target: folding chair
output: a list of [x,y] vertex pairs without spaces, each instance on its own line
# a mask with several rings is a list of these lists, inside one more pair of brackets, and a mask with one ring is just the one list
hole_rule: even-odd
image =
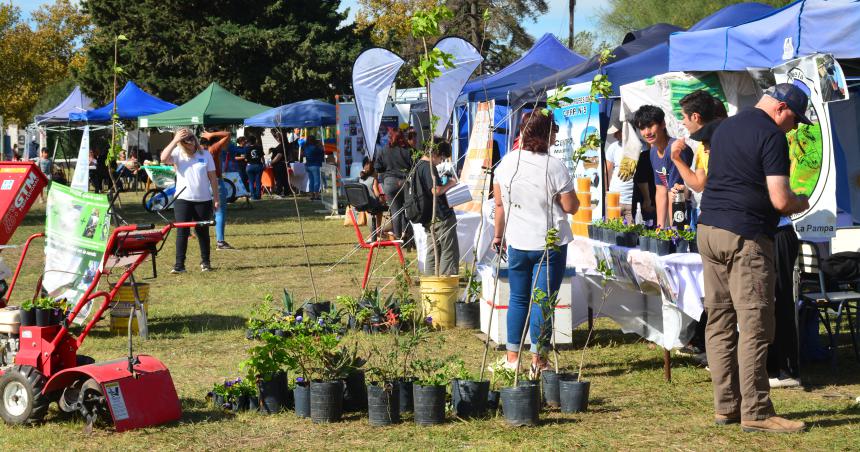
[[[406,266],[401,247],[402,240],[386,241],[379,240],[379,235],[375,232],[378,225],[375,224],[375,215],[384,211],[385,207],[377,200],[370,195],[366,186],[359,183],[349,183],[344,185],[344,190],[347,200],[351,208],[346,209],[355,230],[360,247],[369,250],[362,283],[363,290],[366,286],[374,253],[377,248],[388,247],[394,247],[398,255],[399,260],[402,266]],[[370,243],[366,242],[357,223],[355,215],[353,210],[367,212],[371,214],[371,230],[375,237]]]
[[814,310],[825,327],[828,334],[829,343],[828,347],[831,351],[834,365],[835,363],[838,338],[841,332],[843,314],[847,321],[852,341],[855,357],[860,363],[860,354],[854,320],[860,299],[860,292],[853,290],[828,290],[824,274],[820,269],[820,260],[818,248],[813,242],[801,241],[798,262],[801,281],[800,306],[802,315],[809,311]]

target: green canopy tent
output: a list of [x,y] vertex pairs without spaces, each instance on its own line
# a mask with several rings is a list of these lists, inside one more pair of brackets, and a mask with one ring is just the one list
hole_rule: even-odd
[[202,92],[186,103],[175,108],[161,113],[139,117],[139,127],[164,127],[181,126],[242,124],[245,119],[272,108],[248,101],[228,91],[218,84],[213,82]]

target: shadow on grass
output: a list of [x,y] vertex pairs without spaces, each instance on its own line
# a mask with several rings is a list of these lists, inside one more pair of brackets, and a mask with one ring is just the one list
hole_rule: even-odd
[[[595,329],[589,343],[589,348],[596,347],[606,347],[627,344],[635,344],[643,341],[639,336],[633,333],[624,333],[619,329],[606,329]],[[588,329],[575,329],[572,334],[572,347],[575,349],[581,349],[586,340],[588,333]]]
[[[213,331],[223,331],[244,329],[247,320],[243,317],[212,314],[196,314],[184,316],[175,316],[164,318],[154,318],[149,320],[148,328],[151,335],[164,339],[183,337],[183,333],[195,333]],[[110,338],[119,336],[107,330],[94,330],[89,333],[91,337]]]
[[[848,424],[856,424],[860,423],[860,406],[854,405],[843,409],[835,410],[812,410],[797,412],[785,413],[780,415],[789,419],[805,421],[812,426],[819,427],[835,427]],[[826,418],[816,421],[809,421],[808,418],[817,418],[819,417]],[[858,415],[856,416],[846,417],[835,419],[832,418],[839,416],[848,416],[850,415]]]
[[[182,419],[178,422],[185,423],[202,423],[225,420],[233,418],[236,415],[217,408],[205,398],[193,398],[181,397],[180,401],[182,409]],[[177,426],[177,422],[170,425]]]
[[663,366],[662,356],[655,355],[653,359],[646,359],[634,361],[628,361],[617,363],[601,363],[600,367],[611,367],[607,370],[583,372],[585,376],[594,376],[609,377],[627,374],[634,372],[662,370]]
[[[263,249],[261,250],[274,249],[286,249],[303,248],[303,244],[280,244],[276,245],[265,245],[243,246],[241,250]],[[308,246],[319,247],[339,246],[348,245],[357,245],[357,242],[341,242],[337,243],[324,243],[320,244],[310,245]]]
[[[250,270],[262,268],[306,268],[308,264],[301,262],[303,263],[290,264],[286,265],[281,263],[264,263],[256,265],[246,265],[226,267],[225,269],[232,270]],[[336,262],[312,262],[311,265],[317,268],[322,267],[329,267],[338,263]]]

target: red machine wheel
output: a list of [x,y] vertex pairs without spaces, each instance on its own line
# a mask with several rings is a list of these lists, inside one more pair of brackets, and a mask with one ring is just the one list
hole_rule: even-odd
[[7,372],[0,378],[0,415],[7,424],[20,424],[41,422],[47,413],[50,401],[42,392],[45,386],[46,380],[40,372],[31,366],[22,366],[18,365]]

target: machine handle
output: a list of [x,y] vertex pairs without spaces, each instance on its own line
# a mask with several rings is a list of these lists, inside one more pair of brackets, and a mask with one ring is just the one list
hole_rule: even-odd
[[215,226],[215,220],[206,220],[208,221],[192,222],[177,222],[170,225],[175,228],[183,228],[202,227]]
[[145,230],[154,229],[155,225],[153,223],[149,223],[147,224],[138,224],[132,225],[134,228],[134,230]]

